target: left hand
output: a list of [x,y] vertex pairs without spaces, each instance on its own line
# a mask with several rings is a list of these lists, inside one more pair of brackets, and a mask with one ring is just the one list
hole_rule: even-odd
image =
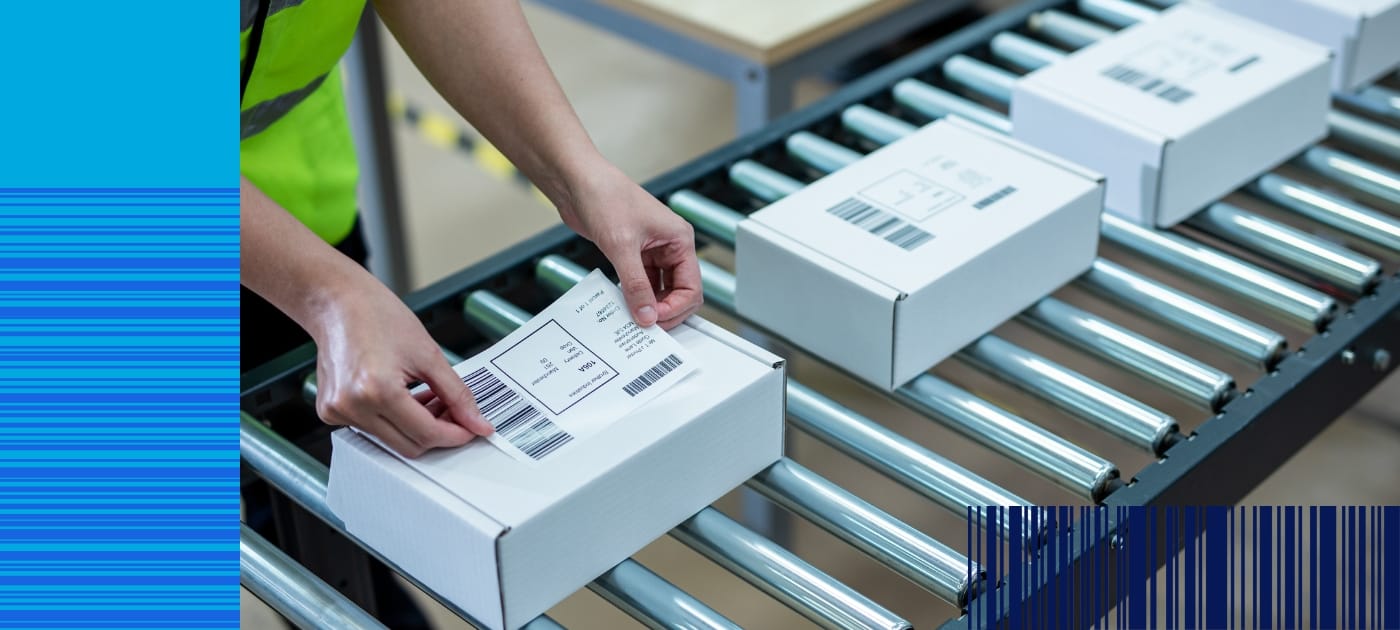
[[703,302],[701,278],[695,249],[693,228],[614,167],[605,164],[579,185],[571,186],[567,201],[558,204],[561,218],[571,228],[597,245],[613,265],[634,321],[644,327],[657,323],[669,330],[697,311]]

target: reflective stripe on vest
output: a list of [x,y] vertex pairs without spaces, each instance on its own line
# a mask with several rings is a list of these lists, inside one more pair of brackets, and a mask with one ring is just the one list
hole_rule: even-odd
[[[363,9],[363,0],[260,0],[267,3],[261,38],[240,107],[241,173],[314,232],[333,245],[345,237],[353,226],[356,206],[355,191],[358,172],[337,64],[349,45]],[[259,0],[242,0],[241,57],[247,56],[248,38],[257,18]]]
[[308,97],[323,83],[327,76],[323,74],[304,87],[260,103],[242,111],[240,117],[241,139],[245,139],[262,131]]

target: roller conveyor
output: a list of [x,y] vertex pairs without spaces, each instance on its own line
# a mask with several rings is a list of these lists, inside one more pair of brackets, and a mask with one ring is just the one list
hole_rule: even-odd
[[[1372,356],[1400,345],[1400,282],[1395,275],[1396,248],[1385,227],[1395,223],[1395,157],[1386,152],[1387,123],[1340,111],[1345,133],[1333,121],[1333,139],[1296,157],[1289,167],[1322,178],[1323,188],[1282,171],[1263,176],[1240,193],[1270,209],[1260,214],[1225,200],[1182,228],[1161,232],[1106,216],[1102,236],[1115,247],[1072,284],[1083,296],[1049,296],[1020,317],[1028,333],[1073,346],[1093,363],[1133,373],[1135,385],[1109,387],[999,331],[955,354],[956,363],[1047,402],[1050,409],[1160,459],[1141,471],[1123,470],[1127,483],[1110,481],[1118,466],[1056,435],[1034,415],[1017,415],[952,375],[926,373],[892,398],[1051,481],[1076,498],[1110,506],[1234,503],[1394,368]],[[977,87],[989,68],[1010,78],[1051,60],[1046,53],[1091,44],[1122,25],[1107,14],[1117,2],[1035,1],[983,21],[864,79],[860,88],[792,116],[652,182],[647,189],[691,221],[710,246],[726,246],[743,215],[800,189],[808,180],[908,134],[929,119],[954,113],[1006,134],[1012,128],[991,94]],[[608,267],[594,247],[557,228],[406,299],[447,352],[469,355],[509,330],[594,266]],[[789,458],[746,484],[942,600],[961,606],[992,596],[1016,606],[1026,597],[968,578],[962,539],[938,541]],[[966,516],[967,505],[1025,505],[1014,487],[1002,488],[953,463],[936,445],[923,445],[794,380],[788,384],[788,423],[942,507]],[[711,507],[673,531],[673,536],[821,627],[908,627],[908,622],[881,606],[881,595],[837,580]],[[304,400],[315,366],[309,346],[244,374],[242,457],[257,474],[334,528],[339,523],[325,506],[325,467],[256,420],[315,413]],[[628,559],[587,587],[648,627],[735,628],[732,621],[637,562]],[[1095,307],[1102,302],[1199,340],[1238,363],[1227,373],[1205,359],[1160,344],[1138,325]],[[707,305],[732,313],[738,279],[714,263],[701,261]],[[1111,338],[1066,339],[1064,330],[1092,331],[1101,328],[1153,343],[1171,355],[1137,344],[1114,348]],[[1147,402],[1162,393],[1191,402],[1201,415],[1168,415]],[[1179,357],[1180,382],[1127,364],[1170,360]],[[527,626],[535,630],[562,627],[543,616]],[[1289,352],[1284,329],[1306,352]],[[947,620],[945,628],[967,627],[963,617]],[[1047,327],[1036,319],[1069,320]],[[1076,555],[1076,563],[1107,539]],[[1155,270],[1176,274],[1165,282]]]

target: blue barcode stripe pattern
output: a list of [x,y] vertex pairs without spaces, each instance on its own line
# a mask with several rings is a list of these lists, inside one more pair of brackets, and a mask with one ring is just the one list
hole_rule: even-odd
[[238,190],[234,188],[0,188],[0,619],[6,627],[61,628],[98,627],[235,627],[238,623],[238,459],[236,427],[239,368],[238,247]]
[[[969,604],[966,619],[969,628],[1040,628],[1045,627],[1132,628],[1400,628],[1400,506],[1280,506],[1062,507],[968,508],[969,571],[982,566],[984,586]],[[1002,540],[1003,522],[1010,537]]]

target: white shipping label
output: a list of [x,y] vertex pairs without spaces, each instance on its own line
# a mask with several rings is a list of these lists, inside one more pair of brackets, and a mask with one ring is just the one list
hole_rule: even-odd
[[859,189],[856,194],[826,209],[826,213],[909,252],[935,239],[935,234],[931,232],[934,216],[963,204],[976,211],[984,210],[1018,190],[1004,179],[991,175],[991,170],[981,170],[947,151],[937,151]]
[[538,315],[487,350],[456,365],[455,370],[472,391],[480,410],[497,430],[488,440],[516,460],[537,462],[598,431],[652,399],[697,369],[695,362],[682,346],[657,325],[642,329],[633,322],[621,291],[596,269],[583,280]]
[[846,267],[899,292],[911,292],[980,255],[1003,240],[1097,190],[1096,179],[1069,170],[1010,141],[960,121],[939,120],[823,178],[751,215],[751,221],[777,233],[803,251]]
[[1223,36],[1198,27],[1184,25],[1177,29],[1161,34],[1160,38],[1125,55],[1100,70],[1100,75],[1120,84],[1170,103],[1179,104],[1187,102],[1201,89],[1208,89],[1212,79],[1217,81],[1242,72],[1260,60],[1260,55],[1233,44]]
[[[1196,129],[1284,88],[1328,61],[1324,49],[1204,4],[1185,3],[1163,12],[1159,18],[1128,28],[1029,75],[1017,84],[1016,90],[1055,94],[1059,100],[1076,102],[1107,117],[1124,120],[1155,135],[1181,139]],[[1018,120],[1018,108],[1041,98],[1013,98],[1013,120]]]

